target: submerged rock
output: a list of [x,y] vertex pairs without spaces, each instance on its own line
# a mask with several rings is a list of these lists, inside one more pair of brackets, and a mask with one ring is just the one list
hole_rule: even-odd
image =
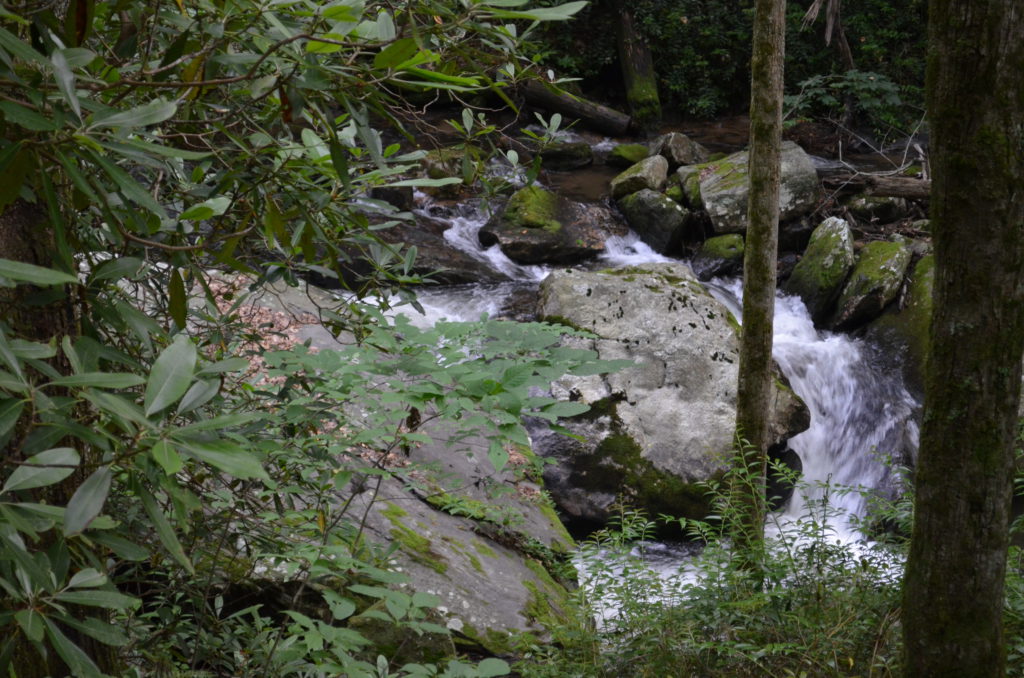
[[604,250],[605,239],[610,234],[603,229],[601,221],[583,218],[594,214],[588,207],[564,199],[538,186],[531,186],[519,190],[511,196],[505,207],[479,231],[480,243],[486,247],[498,244],[504,254],[516,262],[529,264],[546,263],[575,263],[595,256]]
[[[597,339],[573,339],[570,343],[597,350],[603,359],[629,359],[637,365],[606,376],[564,377],[552,385],[556,394],[592,405],[592,412],[562,423],[582,440],[538,433],[534,438],[537,451],[557,462],[545,470],[545,481],[556,502],[569,515],[584,520],[603,522],[618,497],[650,512],[704,519],[710,507],[702,482],[718,477],[726,468],[733,445],[739,345],[736,324],[729,311],[703,288],[687,265],[679,263],[600,271],[556,270],[541,284],[540,317],[595,332]],[[800,431],[793,429],[793,402],[806,414],[802,402],[790,393],[779,396],[778,444]]]
[[788,294],[799,296],[803,301],[815,323],[822,323],[828,318],[845,281],[854,264],[853,237],[849,225],[842,219],[832,217],[823,221],[814,231],[806,250],[784,286],[784,291]]
[[660,191],[664,188],[668,175],[668,161],[660,155],[654,155],[639,162],[615,177],[611,181],[611,192],[612,198],[618,200],[632,193],[645,189]]
[[[747,208],[749,189],[748,166],[749,156],[746,150],[700,166],[699,182],[702,204],[708,213],[716,233],[745,232],[747,225]],[[809,213],[817,206],[820,189],[818,177],[809,156],[794,142],[783,142],[781,156],[780,221],[786,221]]]
[[895,297],[902,285],[907,268],[911,260],[911,250],[904,242],[875,241],[867,244],[862,250],[837,303],[837,310],[831,325],[838,330],[847,330],[855,328],[877,317]]

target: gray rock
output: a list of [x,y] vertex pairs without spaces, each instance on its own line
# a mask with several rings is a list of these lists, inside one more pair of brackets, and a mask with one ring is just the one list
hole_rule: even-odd
[[802,258],[797,264],[783,289],[786,293],[799,296],[804,302],[816,323],[821,323],[828,319],[835,301],[840,293],[848,275],[854,264],[853,237],[849,225],[842,219],[832,217],[822,222],[814,231]]
[[612,198],[617,200],[627,195],[645,189],[656,191],[661,191],[667,181],[668,171],[668,161],[660,155],[654,155],[637,163],[612,179],[610,187]]
[[857,262],[840,296],[832,326],[839,331],[853,329],[879,316],[887,305],[895,298],[903,283],[904,276],[911,260],[911,251],[908,245],[902,242],[875,241],[867,244],[859,254]]
[[[557,461],[545,471],[546,485],[561,508],[574,517],[599,521],[608,518],[608,508],[616,497],[624,497],[650,512],[704,518],[709,508],[701,482],[717,477],[725,469],[733,443],[739,344],[735,321],[725,307],[707,293],[685,263],[655,265],[598,272],[571,270],[553,272],[541,285],[540,316],[595,332],[599,337],[590,340],[574,339],[571,343],[596,350],[605,359],[628,359],[637,365],[606,376],[566,377],[553,384],[554,393],[590,404],[592,412],[562,423],[584,440],[538,435],[534,440],[537,451]],[[780,433],[779,442],[798,432],[789,425],[795,418],[787,409],[774,430]],[[786,395],[778,402],[791,404]]]
[[669,162],[670,172],[681,166],[698,164],[706,162],[709,156],[707,149],[697,142],[692,140],[684,134],[676,132],[672,132],[656,138],[652,145],[655,154],[663,155]]
[[910,211],[908,203],[905,199],[897,197],[860,195],[855,197],[848,202],[846,207],[850,215],[859,222],[887,224],[897,221],[909,215]]
[[648,189],[643,189],[626,196],[619,201],[619,205],[629,225],[643,241],[656,251],[663,254],[675,253],[679,251],[684,233],[684,228],[689,214],[685,208],[661,193]]
[[[747,225],[747,205],[749,190],[748,167],[749,156],[746,150],[718,160],[701,165],[700,188],[702,202],[709,215],[716,233],[745,232]],[[809,213],[816,207],[820,191],[818,178],[810,158],[799,146],[792,142],[784,142],[782,146],[780,200],[780,221],[786,221]]]
[[675,177],[683,192],[683,204],[693,210],[704,210],[704,205],[701,197],[700,186],[701,166],[693,165],[679,167],[676,171]]

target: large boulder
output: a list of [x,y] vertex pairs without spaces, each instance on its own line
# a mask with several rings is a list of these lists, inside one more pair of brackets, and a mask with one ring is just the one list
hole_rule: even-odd
[[548,263],[575,263],[595,256],[603,251],[607,234],[598,223],[586,218],[592,211],[587,207],[564,199],[538,186],[528,186],[514,193],[503,208],[479,231],[479,241],[487,248],[497,243],[505,255],[516,262],[529,264]]
[[796,265],[784,287],[786,293],[798,296],[802,299],[815,322],[820,324],[827,319],[854,263],[853,236],[848,223],[840,218],[832,217],[823,221],[814,231],[802,258]]
[[[628,359],[637,365],[606,376],[565,377],[553,384],[554,393],[591,405],[591,412],[562,423],[580,439],[536,433],[535,449],[557,462],[545,470],[545,482],[556,502],[568,515],[581,520],[604,522],[615,499],[624,498],[649,511],[704,519],[710,507],[702,482],[718,477],[726,467],[733,444],[739,346],[737,325],[727,309],[702,287],[686,264],[679,263],[600,271],[556,270],[542,284],[539,310],[542,318],[595,332],[595,339],[574,339],[571,343],[595,350],[605,359]],[[782,423],[775,427],[780,444],[807,426],[806,409],[791,392],[778,395]],[[804,416],[803,426],[792,427],[794,399]]]
[[644,189],[635,193],[631,193],[620,200],[619,205],[630,227],[638,234],[641,239],[657,252],[664,254],[674,254],[680,250],[689,213],[685,208],[665,195],[649,189]]
[[[699,180],[701,200],[717,233],[745,232],[747,225],[747,208],[749,189],[748,152],[743,151],[699,166]],[[817,206],[820,190],[818,177],[810,157],[794,142],[783,142],[781,156],[780,221],[785,221],[810,213]]]
[[933,305],[932,298],[934,283],[935,262],[934,255],[928,254],[918,261],[909,277],[906,293],[901,304],[897,309],[894,304],[889,311],[870,324],[866,336],[869,343],[880,346],[882,355],[899,356],[896,367],[902,369],[908,389],[918,397],[923,396],[925,365],[929,344],[929,336]]
[[664,188],[668,175],[668,162],[663,156],[653,155],[637,163],[612,179],[610,187],[612,198],[617,200],[627,195],[645,189],[660,191]]
[[633,143],[619,144],[613,147],[606,157],[606,164],[615,167],[619,167],[628,168],[645,159],[650,155],[650,150],[645,144]]
[[655,139],[652,145],[655,154],[661,155],[669,161],[670,172],[681,166],[688,165],[694,165],[706,162],[709,158],[709,154],[706,148],[681,133],[671,132]]
[[855,328],[879,316],[887,305],[895,298],[901,287],[912,256],[910,248],[903,242],[876,241],[867,244],[862,250],[837,303],[837,309],[831,325],[838,330],[847,330]]

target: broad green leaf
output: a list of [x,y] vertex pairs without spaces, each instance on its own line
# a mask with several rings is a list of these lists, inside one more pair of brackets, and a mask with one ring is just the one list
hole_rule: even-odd
[[85,652],[68,638],[51,619],[47,618],[45,622],[47,627],[46,634],[57,653],[61,657],[71,670],[72,674],[78,678],[100,678],[104,676]]
[[[312,37],[306,44],[306,51],[310,53],[321,54],[328,54],[337,52],[344,48],[342,45],[322,41]],[[320,37],[326,40],[332,40],[341,42],[345,40],[345,36],[340,34],[328,33]]]
[[160,440],[155,443],[150,451],[153,458],[163,469],[167,475],[173,475],[177,473],[184,467],[184,463],[180,456],[171,444],[165,440]]
[[248,479],[252,478],[269,479],[260,461],[256,456],[233,441],[226,440],[206,441],[189,438],[177,440],[185,452],[197,459],[207,463],[239,479]]
[[46,64],[45,57],[34,49],[28,44],[6,30],[0,27],[0,46],[7,51],[13,56],[24,61],[33,62],[41,64]]
[[123,257],[105,261],[95,267],[89,279],[94,282],[105,280],[117,280],[125,277],[132,279],[142,271],[145,265],[144,261],[136,257]]
[[79,374],[65,376],[49,382],[49,386],[94,387],[108,389],[122,389],[137,386],[145,383],[145,379],[138,375],[127,373],[116,373],[88,372]]
[[72,448],[62,447],[44,451],[27,459],[24,465],[18,466],[8,478],[0,492],[3,493],[52,485],[71,475],[80,462],[79,454]]
[[76,92],[75,81],[75,77],[72,71],[64,50],[56,50],[51,55],[51,62],[53,66],[55,79],[60,90],[65,100],[74,112],[77,117],[81,120],[81,106]]
[[403,68],[403,72],[409,73],[436,84],[446,84],[455,85],[461,87],[478,87],[481,81],[475,77],[465,77],[450,75],[436,71],[415,67]]
[[69,501],[66,509],[64,526],[63,530],[65,536],[72,536],[83,532],[102,510],[110,490],[113,475],[110,466],[103,466],[92,473],[77,489]]
[[166,212],[163,206],[156,201],[150,193],[125,171],[97,150],[94,149],[88,152],[93,161],[100,166],[117,187],[127,198],[156,215],[160,217],[166,217]]
[[43,617],[40,613],[33,609],[24,609],[14,614],[15,618],[22,630],[28,638],[34,642],[38,642],[42,640],[44,633],[45,626]]
[[188,314],[188,299],[183,280],[179,268],[174,268],[171,273],[168,288],[168,310],[172,319],[179,328],[185,328]]
[[[537,8],[526,11],[510,11],[498,9],[494,9],[490,12],[493,16],[504,19],[522,19],[540,21],[562,21],[567,20],[577,13],[587,5],[586,1],[581,0],[549,8]],[[486,3],[492,6],[498,3]]]
[[131,561],[142,561],[148,559],[150,555],[149,551],[117,535],[103,532],[95,532],[89,535],[90,540],[108,548],[120,559]]
[[160,123],[170,118],[175,114],[177,107],[176,103],[160,99],[156,99],[146,104],[126,111],[109,113],[105,112],[96,114],[90,119],[90,129],[121,127],[144,127]]
[[177,401],[188,389],[192,383],[197,357],[196,347],[186,335],[178,335],[169,347],[164,350],[154,363],[147,385],[144,401],[144,409],[147,417],[165,409]]
[[221,431],[238,427],[258,420],[262,418],[262,414],[252,413],[238,413],[234,414],[221,415],[210,419],[201,419],[193,423],[179,428],[173,432],[177,435],[185,435],[196,432],[216,430],[214,431]]
[[17,261],[5,259],[0,259],[0,276],[18,282],[28,283],[42,286],[72,284],[79,282],[77,277],[63,272]]
[[75,573],[72,577],[67,586],[69,588],[93,588],[104,585],[107,580],[107,576],[93,568],[85,568]]
[[511,672],[511,668],[508,663],[501,659],[493,657],[489,657],[482,660],[478,665],[476,669],[479,678],[493,678],[507,675]]
[[15,426],[25,406],[25,401],[17,398],[7,398],[0,401],[0,444],[2,444],[6,437]]
[[197,377],[233,372],[237,372],[245,370],[250,367],[250,362],[244,358],[238,357],[234,357],[215,362],[204,366],[196,373]]
[[80,620],[68,617],[61,620],[65,624],[107,645],[118,647],[124,646],[130,641],[120,628],[102,620],[93,617],[89,617]]
[[381,69],[387,69],[396,67],[404,63],[420,51],[418,46],[413,38],[403,38],[392,43],[386,47],[374,57],[374,68]]
[[220,390],[220,379],[208,379],[204,380],[200,379],[195,382],[189,389],[182,398],[177,409],[177,414],[183,414],[194,410],[210,401],[217,395]]
[[54,597],[59,601],[74,604],[120,610],[131,609],[138,606],[140,601],[136,598],[115,591],[103,590],[78,590],[70,591],[66,590],[59,593]]
[[161,144],[152,143],[136,139],[129,139],[121,142],[123,145],[132,147],[145,153],[154,153],[165,157],[178,158],[188,160],[202,160],[210,157],[211,153],[207,152],[201,152],[175,148]]
[[178,218],[182,220],[200,221],[224,214],[233,200],[229,197],[223,195],[193,206],[183,212]]
[[559,417],[570,417],[585,413],[590,409],[589,405],[580,402],[564,401],[560,401],[543,408],[542,413]]
[[166,516],[157,504],[155,499],[148,489],[133,481],[133,487],[153,525],[158,537],[165,548],[190,574],[195,574],[195,569],[185,552],[172,527]]
[[[100,410],[122,420],[126,423],[130,422],[144,428],[151,428],[152,424],[145,416],[140,408],[135,404],[116,394],[99,391],[86,391],[81,394]],[[126,430],[131,427],[125,426]]]
[[10,122],[32,131],[51,132],[58,129],[57,124],[52,120],[30,109],[10,101],[0,101],[0,110],[3,114],[5,119]]

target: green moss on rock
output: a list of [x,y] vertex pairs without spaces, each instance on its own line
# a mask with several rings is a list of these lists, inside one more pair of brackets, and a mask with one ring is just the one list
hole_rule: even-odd
[[648,157],[650,152],[647,146],[643,144],[619,144],[612,149],[606,159],[606,164],[618,167],[629,167]]
[[562,227],[558,217],[558,199],[556,195],[538,186],[531,186],[521,189],[511,196],[502,215],[502,221],[508,228],[517,228],[540,229],[553,233],[558,232]]

